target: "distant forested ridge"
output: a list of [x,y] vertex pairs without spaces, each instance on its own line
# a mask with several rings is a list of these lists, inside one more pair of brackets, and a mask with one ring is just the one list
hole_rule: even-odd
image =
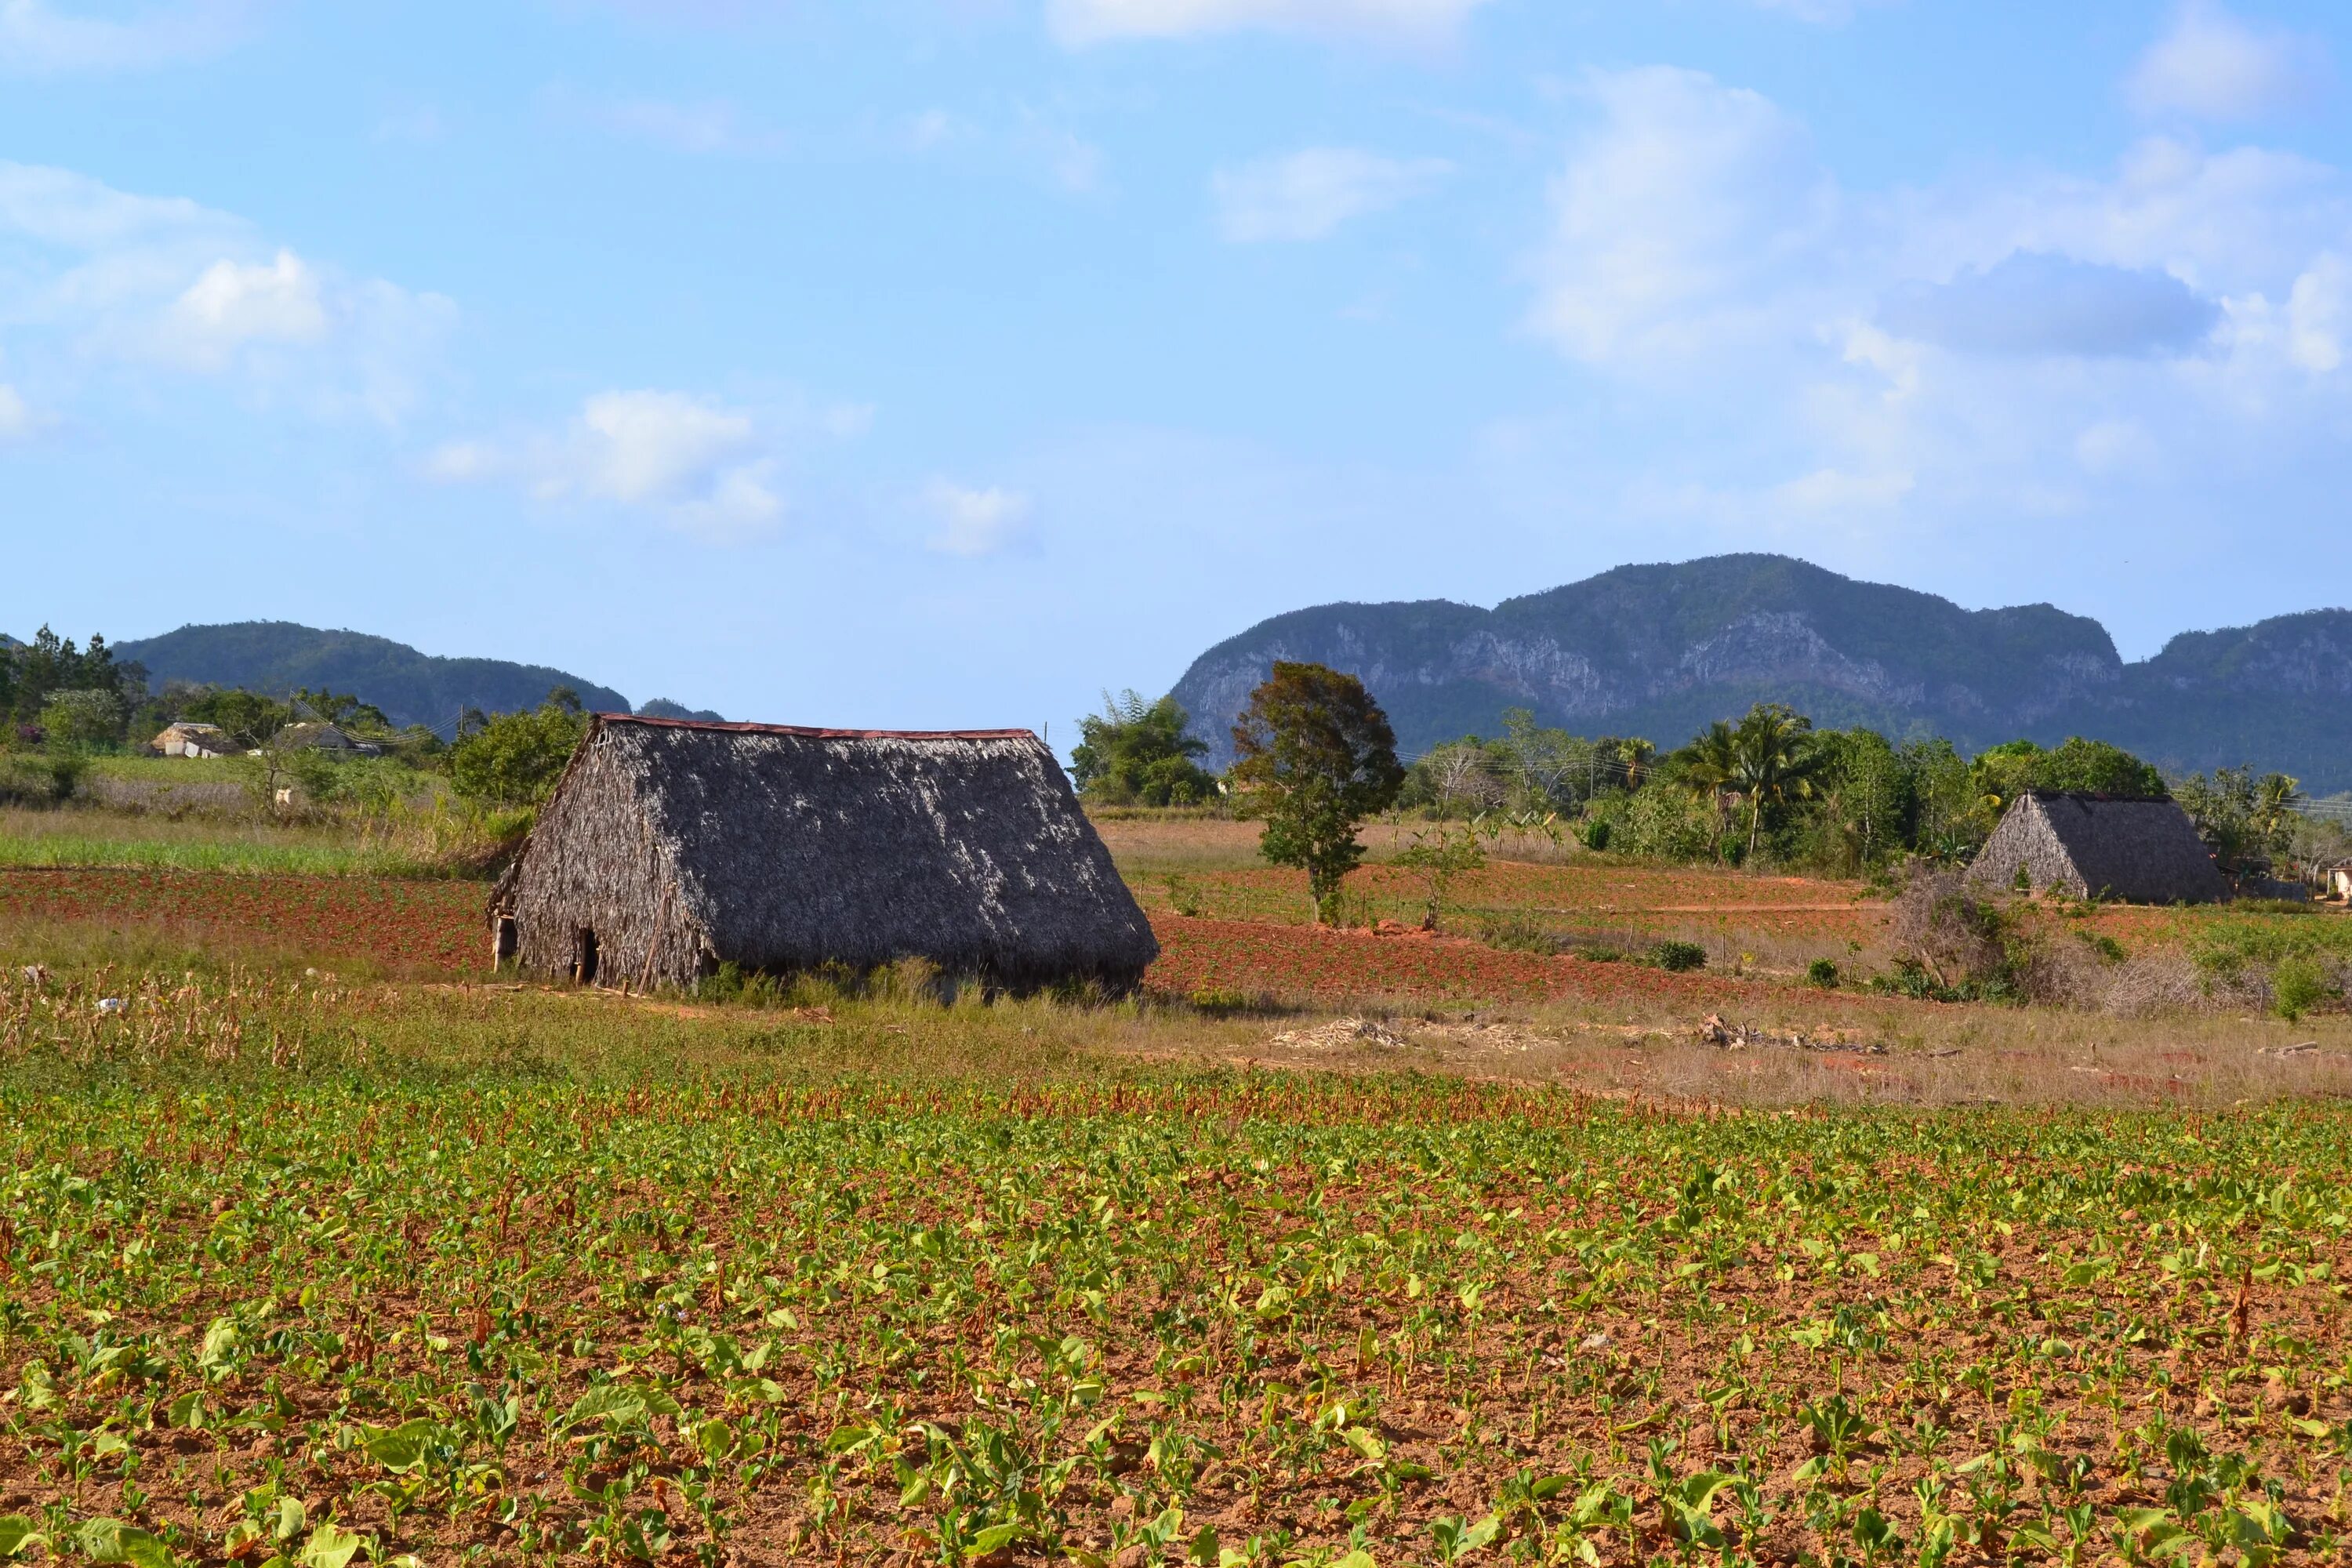
[[158,637],[115,645],[116,658],[143,665],[153,686],[178,681],[274,693],[308,689],[352,693],[379,709],[396,725],[446,726],[467,708],[489,713],[532,710],[556,687],[570,688],[589,710],[630,712],[631,705],[624,695],[562,669],[489,658],[434,657],[387,638],[345,630],[321,630],[287,622],[250,622],[212,626],[189,626]]
[[1387,712],[1408,755],[1468,733],[1500,734],[1506,710],[1526,708],[1543,724],[1679,743],[1717,719],[1737,719],[1757,701],[1785,701],[1827,726],[1865,725],[1895,737],[1937,733],[1971,751],[2022,737],[2051,745],[2075,732],[2111,741],[2178,774],[2246,763],[2298,775],[2311,792],[2352,789],[2352,610],[2320,609],[2231,629],[2179,634],[2151,659],[2126,664],[2099,622],[2042,605],[1970,611],[1928,593],[1853,580],[1787,556],[1740,553],[1674,564],[1629,566],[1486,609],[1444,601],[1330,605],[1279,615],[1212,647],[1193,662],[1173,691],[1219,767],[1230,759],[1229,726],[1276,659],[1315,661],[1360,677]]

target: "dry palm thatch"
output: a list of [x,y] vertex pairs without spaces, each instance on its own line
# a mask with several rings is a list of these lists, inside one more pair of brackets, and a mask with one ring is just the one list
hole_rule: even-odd
[[1048,750],[1027,731],[915,733],[836,731],[597,715],[491,904],[494,942],[526,971],[614,984],[688,986],[728,962],[750,971],[785,973],[840,964],[856,971],[918,957],[945,972],[1021,991],[1079,981],[1131,990],[1159,951],[1150,930]]
[[2228,887],[2186,813],[2171,800],[2122,799],[2076,794],[2036,791],[2020,795],[1970,867],[1969,879],[2000,887],[2015,886],[2020,879],[2035,891],[2054,888],[2073,895],[2147,903],[2218,901],[2228,898]]

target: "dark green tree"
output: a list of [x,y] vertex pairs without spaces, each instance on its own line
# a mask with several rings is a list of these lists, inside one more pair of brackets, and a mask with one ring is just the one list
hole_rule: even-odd
[[249,690],[211,689],[187,699],[179,705],[179,718],[215,724],[247,750],[263,746],[294,718],[289,706]]
[[102,636],[93,635],[84,648],[43,626],[29,643],[0,650],[0,695],[5,695],[6,707],[0,716],[21,725],[35,725],[55,692],[103,692],[116,698],[126,714],[145,695],[147,673],[137,664],[118,664]]
[[1905,847],[1914,799],[1911,776],[1901,756],[1884,736],[1866,728],[1819,733],[1813,741],[1822,763],[1814,782],[1820,833],[1819,858],[1846,873],[1867,871]]
[[2162,775],[2154,766],[2113,744],[2076,736],[2033,760],[2029,775],[2031,787],[2039,790],[2086,793],[2112,796],[2148,799],[2169,798]]
[[1329,922],[1337,918],[1336,898],[1346,874],[1360,862],[1364,851],[1356,835],[1360,821],[1392,803],[1403,781],[1390,722],[1358,679],[1317,664],[1276,662],[1268,680],[1257,687],[1232,732],[1238,757],[1231,775],[1240,791],[1242,814],[1265,821],[1260,847],[1268,862],[1306,869],[1318,920]]
[[2250,767],[2241,766],[2192,776],[2181,783],[2176,796],[2212,853],[2217,866],[2233,879],[2267,874],[2276,862],[2293,854],[2294,805],[2301,799],[2297,779],[2277,773],[2256,777]]
[[1708,801],[1717,816],[1718,842],[1726,834],[1729,800],[1738,793],[1740,772],[1738,740],[1731,724],[1718,720],[1666,759],[1667,775],[1681,787]]
[[1813,745],[1812,721],[1780,703],[1757,703],[1734,730],[1736,776],[1738,787],[1749,805],[1750,827],[1747,848],[1748,859],[1753,859],[1767,811],[1780,808],[1792,800],[1811,799],[1822,759]]
[[1207,743],[1188,734],[1190,718],[1171,694],[1149,704],[1131,688],[1117,699],[1105,692],[1104,712],[1079,718],[1080,742],[1072,750],[1073,774],[1079,791],[1091,802],[1103,805],[1181,805],[1197,804],[1215,795],[1215,780],[1193,760],[1209,750]]
[[461,797],[487,805],[506,809],[537,805],[546,800],[586,731],[587,717],[574,694],[560,688],[535,710],[490,716],[478,727],[468,730],[449,750],[450,784]]

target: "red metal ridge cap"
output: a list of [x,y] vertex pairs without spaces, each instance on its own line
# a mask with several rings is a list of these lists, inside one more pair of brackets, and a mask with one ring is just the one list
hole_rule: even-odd
[[728,733],[769,734],[813,739],[949,740],[1036,739],[1034,732],[1023,729],[943,731],[901,731],[821,728],[748,722],[714,721],[601,712],[592,716],[600,722],[622,722],[679,730]]

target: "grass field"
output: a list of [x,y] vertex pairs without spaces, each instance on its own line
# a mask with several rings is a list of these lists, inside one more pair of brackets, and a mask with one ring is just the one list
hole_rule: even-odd
[[[806,984],[761,1007],[487,983],[477,883],[22,868],[0,880],[0,1545],[96,1563],[625,1562],[1780,1564],[2321,1563],[2345,1560],[2352,1480],[2352,1022],[2198,1013],[2139,1019],[1820,992],[1777,973],[1693,973],[1154,908],[1165,955],[1138,1002],[937,1001],[888,974],[863,993]],[[1857,888],[1570,863],[1482,873],[1486,905],[1601,922],[1721,919],[1725,944],[1850,945],[1860,937],[1771,920],[1878,917]],[[1109,835],[1129,874],[1279,889],[1208,822]],[[2203,916],[2138,910],[2111,928],[2154,947],[2204,940]]]

